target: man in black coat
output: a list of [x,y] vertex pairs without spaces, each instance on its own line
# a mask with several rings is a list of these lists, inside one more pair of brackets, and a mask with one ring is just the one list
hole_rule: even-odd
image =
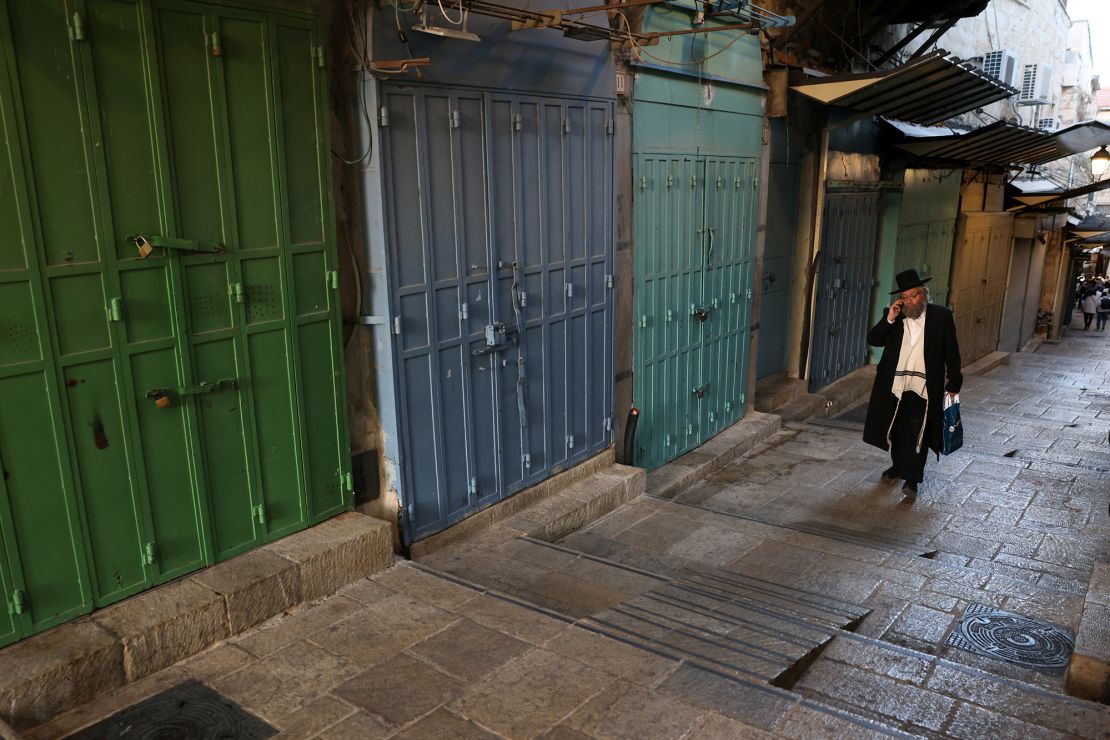
[[961,388],[960,354],[952,312],[948,308],[928,303],[928,291],[923,285],[932,278],[921,278],[915,269],[909,269],[896,275],[898,298],[885,310],[885,315],[868,333],[868,344],[883,348],[868,406],[863,441],[890,451],[893,465],[882,473],[883,481],[904,480],[903,493],[914,498],[923,476],[928,449],[932,449],[939,456],[942,444],[943,409],[945,397],[957,394]]

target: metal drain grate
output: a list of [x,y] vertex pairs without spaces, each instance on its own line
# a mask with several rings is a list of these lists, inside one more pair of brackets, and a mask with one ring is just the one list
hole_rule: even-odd
[[1074,638],[1071,632],[1055,625],[980,604],[971,604],[960,619],[946,641],[946,645],[1047,673],[1061,673],[1066,669],[1074,648]]
[[277,731],[222,695],[195,680],[190,679],[156,695],[148,698],[70,736],[79,740],[96,740],[125,737],[135,740],[199,740],[203,738],[220,738],[250,740],[272,737]]

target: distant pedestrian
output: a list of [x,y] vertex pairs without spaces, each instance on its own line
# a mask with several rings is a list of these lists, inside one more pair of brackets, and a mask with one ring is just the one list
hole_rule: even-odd
[[1092,286],[1087,288],[1082,300],[1082,309],[1084,317],[1084,330],[1089,330],[1098,310],[1100,294]]
[[897,288],[891,295],[899,294],[879,321],[868,333],[868,344],[883,348],[869,402],[863,441],[890,452],[893,465],[882,473],[883,481],[904,480],[903,493],[913,499],[923,478],[927,454],[931,448],[939,456],[942,444],[942,422],[945,397],[957,395],[962,384],[961,360],[953,314],[948,308],[929,303],[927,290],[923,285],[932,278],[921,278],[915,269],[908,269],[896,275]]
[[1096,330],[1105,330],[1110,313],[1110,288],[1104,285],[1098,297],[1097,317]]

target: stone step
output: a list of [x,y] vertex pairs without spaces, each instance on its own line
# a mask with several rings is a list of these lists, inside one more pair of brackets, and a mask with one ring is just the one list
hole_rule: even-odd
[[[644,472],[634,473],[636,469],[614,464],[614,450],[610,447],[601,453],[471,515],[445,530],[413,543],[410,548],[411,557],[419,559],[472,538],[487,536],[486,530],[498,528],[506,520],[519,516],[518,527],[537,526],[541,520],[552,521],[583,507],[565,494],[567,490],[603,471],[623,478],[641,476]],[[643,489],[640,483],[632,483],[628,492],[633,496]],[[529,515],[523,512],[537,506]],[[585,493],[587,499],[599,498]],[[605,508],[600,501],[593,505]]]
[[67,709],[135,681],[200,652],[219,641],[242,632],[297,605],[324,597],[345,585],[389,567],[393,562],[391,526],[386,522],[351,512],[168,584],[143,593],[0,650],[0,719],[19,731],[40,724]]
[[929,737],[1023,737],[1090,738],[1103,737],[1110,724],[1110,708],[1077,699],[1009,678],[1000,677],[976,668],[859,635],[840,632],[806,671],[789,688],[803,697],[896,727],[911,734]]
[[[523,536],[495,547],[491,538],[449,559],[443,552],[414,567],[512,604],[608,639],[606,644],[625,649],[632,648],[675,664],[655,690],[720,713],[743,723],[729,731],[770,732],[779,737],[911,737],[890,724],[807,698],[776,685],[804,667],[837,631],[824,624],[804,624],[797,613],[772,611],[776,600],[810,607],[807,594],[789,594],[778,588],[772,598],[763,593],[765,608],[750,602],[732,584],[715,593],[704,592],[705,582],[696,578],[670,579]],[[592,612],[582,612],[591,594],[640,591],[616,603],[603,599]],[[611,649],[599,643],[591,660],[602,660]],[[826,615],[837,622],[846,622],[852,615]],[[453,568],[450,574],[438,572],[445,565]]]
[[1066,673],[1066,689],[1069,694],[1085,699],[1110,704],[1110,563],[1096,563],[1089,582],[1079,626],[1076,636],[1074,652]]

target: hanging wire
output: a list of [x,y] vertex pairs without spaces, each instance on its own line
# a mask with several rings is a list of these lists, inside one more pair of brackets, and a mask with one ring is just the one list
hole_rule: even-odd
[[722,53],[728,49],[739,40],[748,34],[739,33],[727,44],[720,49],[698,60],[684,61],[664,59],[647,52],[643,46],[637,42],[626,17],[623,13],[618,13],[625,28],[625,32],[628,40],[637,52],[642,54],[662,64],[673,66],[692,66],[701,65]]
[[450,17],[444,7],[442,0],[436,0],[438,6],[444,20],[451,24],[461,26],[465,24],[467,12],[463,5],[463,0],[459,0],[458,6],[459,14],[458,20],[455,20]]

